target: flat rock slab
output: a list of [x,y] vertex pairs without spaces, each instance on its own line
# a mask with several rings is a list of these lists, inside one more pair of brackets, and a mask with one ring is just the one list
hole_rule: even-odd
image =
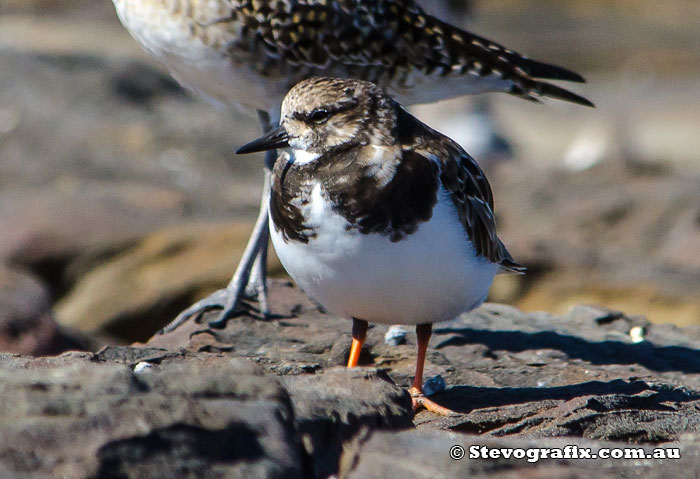
[[581,436],[592,439],[617,440],[635,443],[652,443],[677,440],[683,433],[700,432],[699,418],[696,412],[700,404],[700,337],[697,328],[679,328],[669,325],[652,325],[640,318],[630,318],[620,313],[587,306],[579,306],[562,318],[542,313],[525,313],[503,305],[486,305],[478,310],[435,330],[433,359],[445,364],[445,378],[453,387],[436,397],[440,403],[461,413],[460,418],[440,418],[425,414],[415,418],[418,424],[465,432],[536,437],[561,436]]
[[3,479],[56,477],[75,478],[183,477],[202,478],[250,477],[259,478],[288,478],[324,477],[336,471],[342,447],[362,428],[405,428],[411,425],[410,397],[383,373],[375,370],[349,371],[342,369],[328,370],[313,376],[290,376],[284,386],[252,361],[217,353],[192,353],[154,348],[108,347],[97,353],[70,353],[42,359],[0,354],[0,475]]
[[629,462],[574,461],[529,463],[522,460],[451,460],[448,447],[459,445],[468,450],[474,444],[521,447],[575,444],[589,446],[680,447],[682,460],[644,459],[637,470],[650,477],[696,470],[700,428],[700,334],[698,330],[648,324],[643,318],[628,317],[619,312],[581,305],[562,318],[490,304],[435,329],[426,364],[426,378],[441,374],[449,386],[432,398],[457,412],[453,417],[440,417],[423,410],[414,416],[405,388],[411,383],[415,362],[415,335],[408,334],[406,345],[391,346],[384,343],[385,326],[371,327],[359,369],[344,369],[350,343],[350,321],[324,313],[289,283],[275,281],[271,293],[276,319],[262,320],[253,309],[216,330],[206,325],[213,313],[189,322],[171,333],[155,336],[145,345],[107,347],[95,353],[73,352],[51,357],[0,355],[0,478],[225,477],[421,477],[475,475],[482,477],[579,477],[631,475]]
[[171,477],[302,477],[302,449],[295,439],[292,407],[285,389],[256,372],[245,360],[221,357],[200,361],[179,361],[142,369],[137,373],[130,367],[115,362],[99,363],[90,357],[73,355],[56,361],[14,363],[5,356],[0,374],[0,470],[4,478],[64,477],[68,478]]
[[[422,410],[412,420],[419,430],[432,431],[438,429],[509,442],[562,437],[640,445],[679,444],[700,431],[700,329],[651,324],[641,317],[630,317],[618,311],[585,305],[574,307],[565,317],[540,313],[526,313],[507,306],[488,304],[449,323],[436,325],[426,361],[426,378],[439,374],[447,381],[447,389],[434,395],[432,399],[458,413],[452,417],[441,417]],[[310,383],[346,361],[350,343],[350,321],[324,313],[297,289],[286,283],[272,282],[273,311],[281,316],[274,320],[261,320],[254,311],[229,321],[224,329],[210,329],[206,322],[216,316],[211,312],[168,334],[154,336],[148,344],[169,349],[183,347],[192,352],[219,351],[249,358],[282,382],[294,398],[299,385]],[[403,388],[410,386],[415,366],[415,336],[409,328],[406,345],[392,346],[383,343],[386,326],[374,325],[370,330],[360,365],[385,368],[390,378]],[[299,418],[313,416],[314,401],[305,400],[302,405],[295,404]],[[352,389],[347,390],[333,406],[339,416],[343,410],[342,396],[352,403]],[[424,454],[416,449],[417,462]]]
[[[673,441],[686,432],[700,432],[700,416],[695,412],[700,406],[700,328],[679,328],[669,325],[650,324],[643,318],[591,306],[578,306],[561,318],[544,313],[526,313],[504,305],[488,304],[451,322],[436,325],[427,356],[425,378],[439,374],[447,381],[448,388],[433,399],[460,414],[444,419],[424,410],[415,416],[414,424],[471,433],[528,436],[580,436],[595,439],[647,442]],[[272,283],[272,309],[282,317],[274,320],[261,320],[251,313],[229,321],[224,329],[210,329],[205,322],[215,316],[210,313],[165,335],[156,335],[148,344],[170,349],[183,347],[191,351],[224,351],[253,359],[270,373],[283,377],[317,372],[346,363],[350,342],[350,320],[323,313],[296,288],[280,281]],[[407,344],[396,346],[383,344],[387,326],[372,325],[360,364],[386,368],[396,384],[409,387],[415,368],[415,334],[408,334]]]

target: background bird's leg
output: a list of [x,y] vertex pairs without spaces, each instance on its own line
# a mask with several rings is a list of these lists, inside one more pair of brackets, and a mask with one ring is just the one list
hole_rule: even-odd
[[[253,288],[253,294],[257,293],[262,314],[268,317],[269,311],[267,297],[267,252],[269,236],[268,216],[272,167],[276,158],[276,151],[268,151],[265,158],[263,192],[258,215],[253,230],[234,275],[225,289],[220,289],[209,296],[197,302],[182,312],[170,323],[159,332],[162,334],[172,331],[190,318],[214,309],[223,309],[215,320],[209,322],[209,326],[220,327],[224,325],[228,319],[234,316],[241,300],[246,293],[246,288],[250,283]],[[262,125],[263,133],[267,133],[271,128],[269,115],[265,112],[259,111],[259,118]]]
[[423,374],[424,366],[428,344],[432,333],[432,324],[428,323],[426,324],[420,324],[416,326],[417,344],[418,349],[416,363],[416,370],[413,384],[409,391],[411,395],[414,410],[418,410],[421,406],[432,412],[440,415],[449,416],[456,413],[426,398],[423,393]]
[[[263,195],[258,216],[254,228],[235,273],[226,288],[227,294],[220,316],[214,320],[209,322],[209,326],[216,327],[222,327],[228,319],[233,316],[241,300],[245,296],[246,288],[249,283],[252,271],[262,248],[266,250],[269,236],[268,223],[268,215],[271,172],[265,169],[263,189]],[[262,261],[261,268],[266,268],[266,264]],[[262,278],[267,277],[263,274]]]
[[358,363],[362,347],[365,340],[368,327],[368,321],[353,318],[352,335],[352,344],[347,367],[350,368],[356,367]]
[[242,258],[232,279],[226,288],[218,290],[207,297],[197,302],[182,312],[170,323],[158,333],[163,334],[172,331],[192,317],[197,316],[214,309],[222,309],[221,313],[216,319],[209,322],[209,326],[216,327],[222,327],[228,319],[234,315],[240,301],[244,295],[254,263],[263,242],[267,245],[268,235],[268,222],[269,194],[271,173],[266,170],[260,211],[251,236],[244,251]]
[[[267,298],[267,257],[269,238],[269,225],[268,220],[269,204],[272,170],[277,154],[276,150],[270,150],[265,153],[263,192],[259,211],[254,228],[235,273],[226,289],[230,292],[223,310],[220,316],[208,324],[214,327],[223,326],[228,318],[232,316],[244,294],[256,295],[259,301],[260,311],[266,318],[270,315]],[[267,112],[259,110],[258,115],[261,124],[263,135],[271,130],[270,117]]]
[[264,236],[260,238],[261,245],[254,263],[250,279],[246,292],[246,296],[256,296],[259,304],[260,313],[266,318],[270,317],[270,313],[267,293],[267,266],[269,235],[269,230],[265,229]]
[[[266,318],[270,316],[270,312],[267,295],[267,264],[269,240],[269,222],[268,227],[264,228],[259,239],[259,247],[248,286],[247,295],[257,297],[261,314]],[[265,153],[264,173],[265,175],[265,185],[263,198],[263,202],[269,203],[269,184],[271,181],[272,170],[277,157],[277,150],[270,150]],[[270,124],[270,119],[267,113],[260,111],[259,116],[263,128],[263,132],[266,133],[274,126]]]

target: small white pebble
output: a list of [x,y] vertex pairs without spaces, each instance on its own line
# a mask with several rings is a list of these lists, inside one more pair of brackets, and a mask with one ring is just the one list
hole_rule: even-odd
[[644,327],[640,326],[635,326],[630,329],[629,334],[629,335],[634,343],[639,343],[644,341],[646,332]]
[[436,375],[425,382],[423,386],[423,394],[426,396],[430,396],[446,389],[446,383],[444,379],[441,375]]
[[149,371],[154,366],[150,363],[146,362],[140,362],[135,365],[133,369],[135,373],[141,373]]
[[385,335],[384,340],[385,344],[392,346],[396,346],[407,343],[406,342],[407,331],[401,326],[397,325],[392,325],[389,329]]
[[538,380],[536,384],[537,389],[538,388],[542,388],[546,386],[547,385],[547,381],[542,380]]

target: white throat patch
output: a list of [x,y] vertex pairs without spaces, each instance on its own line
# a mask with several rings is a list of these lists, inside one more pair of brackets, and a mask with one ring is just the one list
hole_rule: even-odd
[[298,165],[302,165],[310,163],[314,161],[319,158],[320,154],[316,153],[309,152],[305,150],[299,149],[292,149],[292,157],[294,164]]

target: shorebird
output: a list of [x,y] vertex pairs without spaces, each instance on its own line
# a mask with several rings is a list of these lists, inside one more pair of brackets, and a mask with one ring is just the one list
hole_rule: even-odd
[[[364,79],[379,85],[405,104],[425,103],[447,98],[490,91],[501,91],[533,101],[546,97],[592,106],[585,98],[543,80],[547,79],[582,82],[583,78],[572,71],[527,58],[496,43],[458,28],[428,15],[412,0],[113,0],[120,20],[138,42],[169,70],[178,82],[214,104],[237,107],[249,112],[257,112],[264,132],[279,121],[278,112],[284,95],[297,81],[315,76],[327,76]],[[172,330],[187,319],[211,309],[221,309],[218,318],[208,324],[220,325],[233,316],[249,285],[257,295],[262,313],[268,314],[266,294],[266,259],[269,234],[267,223],[270,174],[277,153],[270,151],[265,156],[265,177],[260,212],[240,263],[229,285],[183,311],[165,330]]]
[[351,352],[348,367],[356,367],[369,322],[416,325],[418,350],[415,379],[410,390],[415,407],[423,406],[442,415],[451,412],[422,396],[422,370],[433,323],[451,319],[480,305],[485,300],[494,277],[499,271],[524,272],[497,236],[491,187],[478,165],[457,143],[420,122],[375,84],[363,81],[313,77],[294,86],[282,102],[280,127],[239,149],[238,154],[285,148],[274,165],[269,210],[271,239],[282,265],[302,289],[331,312],[353,319]]

